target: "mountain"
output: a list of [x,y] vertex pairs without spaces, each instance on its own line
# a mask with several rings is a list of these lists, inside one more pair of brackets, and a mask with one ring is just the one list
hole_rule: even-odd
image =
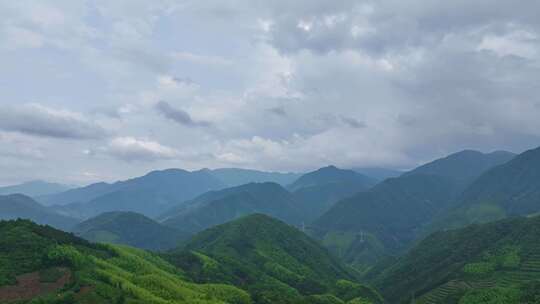
[[70,186],[56,183],[51,183],[43,181],[35,180],[37,181],[31,181],[16,185],[0,187],[0,195],[19,194],[23,194],[32,197],[42,196],[45,195],[49,195],[66,191],[74,186]]
[[387,255],[395,255],[402,252],[421,236],[425,236],[426,227],[436,218],[453,208],[458,202],[459,195],[473,178],[498,165],[513,157],[509,152],[496,152],[488,154],[472,151],[465,151],[456,153],[421,166],[398,177],[387,179],[371,189],[340,201],[313,223],[310,230],[313,235],[321,239],[330,250],[361,270]]
[[29,219],[38,223],[50,225],[62,229],[69,229],[79,222],[75,219],[55,213],[53,210],[41,205],[29,197],[21,194],[11,194],[13,195],[0,196],[0,219],[5,220],[21,218],[24,219]]
[[435,229],[459,227],[472,223],[480,223],[516,215],[527,215],[540,212],[540,147],[525,152],[517,156],[510,161],[486,172],[481,176],[465,190],[459,199],[459,204],[448,214],[438,219],[431,229]]
[[40,203],[47,206],[56,205],[66,205],[76,203],[84,203],[115,190],[121,188],[122,182],[118,182],[114,184],[110,184],[102,182],[86,186],[72,189],[59,193],[49,195],[45,195],[37,197],[36,198]]
[[288,185],[302,175],[298,173],[290,173],[268,172],[247,169],[231,168],[221,168],[219,169],[208,170],[209,173],[221,181],[221,182],[229,187],[239,186],[244,184],[253,183],[259,183],[270,182],[277,183],[283,186]]
[[516,154],[504,151],[498,151],[490,153],[484,153],[472,150],[464,150],[426,164],[404,174],[405,175],[424,174],[442,176],[450,178],[466,186],[488,170],[494,167],[505,163],[514,158]]
[[389,169],[385,168],[373,167],[367,167],[363,168],[354,168],[350,169],[352,170],[359,173],[378,181],[382,181],[388,178],[390,178],[399,177],[402,173],[403,175],[403,171]]
[[416,298],[417,303],[536,303],[540,297],[540,216],[530,218],[513,218],[480,225],[472,225],[462,229],[439,232],[431,235],[420,243],[404,256],[375,276],[374,282],[390,303],[410,303],[412,296]]
[[230,285],[218,284],[195,284],[178,269],[156,255],[140,250],[123,246],[93,244],[76,236],[45,226],[40,226],[26,220],[0,221],[0,303],[68,303],[72,304],[139,303],[176,303],[223,304],[227,303],[246,304],[252,303],[249,294]]
[[326,166],[315,171],[304,174],[286,188],[290,191],[293,192],[303,188],[335,183],[344,183],[344,182],[357,185],[358,188],[366,189],[372,186],[377,182],[359,173],[349,170],[340,169],[334,166]]
[[[178,169],[169,169],[161,171],[153,171],[144,176],[112,184],[96,184],[80,189],[76,189],[47,198],[48,202],[54,202],[56,196],[60,201],[65,203],[67,198],[76,198],[81,199],[62,207],[57,208],[60,212],[81,218],[88,218],[104,212],[115,211],[131,211],[143,214],[149,217],[155,217],[178,202],[189,200],[205,192],[225,187],[221,182],[204,170],[190,172]],[[96,190],[96,192],[89,191],[92,189]]]
[[458,186],[451,180],[443,177],[418,174],[414,175],[388,179],[379,184],[369,191],[359,193],[338,203],[313,223],[311,229],[329,249],[349,263],[361,268],[373,263],[386,254],[397,254],[403,251],[417,236],[417,231],[439,212],[448,207],[458,194]]
[[305,222],[310,223],[324,213],[338,201],[361,191],[365,191],[375,185],[376,181],[363,175],[350,170],[339,169],[333,166],[329,166],[303,175],[288,187],[297,203],[304,216],[303,218]]
[[183,269],[198,282],[207,282],[233,284],[249,292],[255,303],[341,303],[355,299],[357,302],[348,303],[382,303],[380,296],[370,288],[355,282],[355,276],[316,242],[300,231],[280,221],[261,214],[254,214],[201,232],[191,239],[182,250],[169,255],[168,260]]
[[87,220],[75,226],[72,230],[76,235],[93,242],[99,242],[119,244],[123,244],[143,249],[154,250],[164,250],[171,249],[178,246],[179,242],[188,238],[187,234],[177,230],[164,226],[145,216],[134,212],[107,212]]
[[301,223],[302,219],[302,215],[295,200],[289,192],[279,185],[275,183],[251,183],[245,185],[229,188],[223,190],[208,192],[188,202],[184,202],[172,209],[164,213],[158,218],[166,225],[186,232],[195,233],[210,227],[224,223],[242,216],[257,213],[263,213],[281,219],[288,223],[297,225]]

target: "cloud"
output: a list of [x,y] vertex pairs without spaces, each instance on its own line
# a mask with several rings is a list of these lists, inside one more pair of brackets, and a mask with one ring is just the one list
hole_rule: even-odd
[[159,101],[155,106],[156,110],[165,117],[179,124],[190,127],[207,127],[211,125],[211,123],[204,121],[199,121],[193,120],[189,113],[180,109],[175,108],[171,106],[168,102],[164,101]]
[[274,107],[267,109],[268,112],[278,116],[284,117],[287,116],[287,113],[284,107]]
[[352,117],[342,116],[341,115],[341,119],[343,123],[352,128],[359,129],[368,127],[367,126],[367,124]]
[[117,137],[110,141],[107,146],[101,148],[96,151],[91,150],[87,150],[85,154],[92,154],[103,153],[128,162],[135,161],[151,161],[173,159],[179,156],[179,151],[175,149],[151,140],[139,139],[132,137]]
[[80,113],[64,110],[58,110],[50,108],[37,104],[28,104],[20,106],[4,106],[0,108],[0,129],[7,131],[17,132],[35,136],[47,137],[65,139],[77,139],[81,140],[90,139],[101,139],[107,137],[107,131],[103,128],[85,117]]
[[233,64],[233,61],[227,59],[219,56],[215,56],[201,55],[188,52],[176,52],[171,55],[175,60],[184,61],[196,64],[204,65],[217,66],[229,66]]

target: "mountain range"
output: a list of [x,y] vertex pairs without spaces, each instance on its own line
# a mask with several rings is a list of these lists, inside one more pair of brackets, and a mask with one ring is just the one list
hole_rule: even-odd
[[[434,303],[452,304],[487,303],[537,303],[540,293],[540,147],[517,155],[507,152],[482,153],[468,150],[452,154],[382,181],[356,171],[329,166],[291,178],[290,174],[272,173],[268,176],[247,170],[223,169],[226,174],[219,178],[207,169],[192,172],[176,169],[151,172],[144,176],[112,184],[100,183],[38,198],[49,205],[56,196],[61,205],[45,206],[22,194],[0,196],[0,219],[25,218],[75,233],[70,234],[25,220],[0,221],[0,303],[12,296],[26,304],[25,292],[50,303],[281,303],[287,304]],[[242,183],[250,178],[275,178],[269,181]]]
[[153,171],[143,176],[111,184],[101,183],[90,185],[86,187],[70,190],[66,192],[39,198],[40,202],[49,205],[54,204],[63,206],[56,206],[56,210],[70,216],[85,219],[108,211],[131,211],[143,214],[150,217],[156,216],[176,203],[190,199],[205,192],[226,187],[219,180],[204,170],[190,172],[185,170],[175,169],[170,169],[159,171]]
[[158,219],[162,220],[163,224],[178,229],[192,233],[198,232],[210,227],[224,223],[242,216],[257,213],[263,213],[277,218],[291,224],[300,224],[302,217],[301,211],[297,205],[293,197],[286,189],[275,183],[252,183],[244,185],[206,193],[190,201],[184,202],[161,215]]
[[0,195],[19,194],[23,194],[31,197],[35,197],[54,194],[66,191],[76,186],[72,186],[55,183],[45,182],[47,181],[34,180],[36,181],[31,181],[20,184],[8,186],[0,187]]
[[452,210],[436,219],[429,229],[430,232],[435,230],[461,227],[473,223],[481,223],[518,215],[530,215],[540,212],[540,147],[522,153],[503,165],[492,168],[482,175],[469,186],[465,190],[459,198],[459,202]]
[[[508,161],[513,158],[514,154],[501,152],[486,154],[470,151],[462,151],[434,161],[404,174],[399,177],[387,179],[368,191],[360,192],[349,198],[340,201],[314,222],[310,228],[313,234],[335,253],[350,263],[362,269],[383,256],[397,254],[408,248],[419,236],[432,219],[458,203],[458,197],[465,187],[465,182],[475,176],[479,176],[490,168]],[[472,161],[481,165],[468,166]]]

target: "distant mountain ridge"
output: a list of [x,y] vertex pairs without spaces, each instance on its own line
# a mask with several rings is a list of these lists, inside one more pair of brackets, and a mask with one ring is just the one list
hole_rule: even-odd
[[289,191],[293,192],[302,188],[317,186],[324,184],[347,182],[352,184],[353,183],[357,184],[359,188],[368,188],[374,185],[376,181],[364,175],[351,170],[340,169],[334,166],[327,166],[311,172],[304,174],[291,184],[286,187]]
[[320,216],[340,200],[371,188],[377,183],[377,181],[364,175],[351,170],[341,169],[334,166],[327,166],[305,174],[298,178],[295,182],[288,186],[304,215],[305,222],[309,223]]
[[61,229],[68,230],[78,223],[76,219],[61,215],[52,210],[51,209],[41,205],[28,196],[20,194],[11,194],[13,195],[0,196],[0,220],[8,220],[21,218],[22,219],[28,219],[38,223],[52,226]]
[[302,219],[301,210],[291,194],[286,189],[275,183],[251,183],[239,186],[206,193],[190,201],[184,202],[173,208],[163,213],[158,219],[162,220],[165,225],[193,233],[201,231],[212,226],[221,224],[249,214],[262,213],[278,218],[292,224],[299,225]]
[[534,214],[540,212],[540,147],[523,152],[508,162],[487,171],[469,186],[459,198],[459,202],[449,214],[438,218],[430,230],[462,227],[469,224],[486,222],[500,219],[510,216]]
[[153,171],[143,176],[110,184],[100,183],[54,195],[41,198],[40,199],[50,204],[65,204],[56,208],[59,212],[79,218],[88,218],[104,212],[115,211],[131,211],[143,214],[149,217],[154,217],[176,203],[190,199],[208,191],[224,188],[224,184],[204,170],[190,172],[185,170],[177,169],[168,169],[159,171]]
[[253,183],[273,182],[285,186],[291,183],[302,175],[302,173],[291,173],[269,172],[256,170],[235,168],[221,168],[217,169],[207,169],[209,173],[220,180],[221,182],[229,187],[239,186],[244,184]]
[[122,212],[116,211],[104,213],[80,223],[72,229],[75,234],[83,238],[93,242],[102,242],[127,245],[143,249],[154,250],[164,250],[171,249],[178,246],[181,241],[188,238],[187,234],[178,230],[164,226],[145,216],[134,212]]
[[435,175],[451,178],[457,182],[466,185],[468,185],[486,171],[496,166],[507,162],[514,158],[516,154],[505,151],[497,151],[489,153],[484,153],[473,150],[464,150],[460,152],[454,153],[448,156],[418,167],[408,172],[404,173],[404,175],[422,174]]
[[19,194],[23,194],[32,197],[36,197],[45,195],[49,195],[58,193],[63,192],[75,187],[76,186],[71,186],[62,184],[54,183],[39,180],[31,181],[15,185],[0,187],[0,195]]
[[350,169],[354,171],[369,177],[378,181],[382,181],[388,178],[391,178],[398,177],[404,173],[404,171],[402,171],[390,169],[378,167],[361,167],[359,168],[352,168]]

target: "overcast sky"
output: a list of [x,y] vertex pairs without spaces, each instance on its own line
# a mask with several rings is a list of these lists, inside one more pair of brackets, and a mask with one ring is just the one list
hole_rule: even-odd
[[303,171],[331,164],[343,167],[379,166],[405,169],[462,149],[522,151],[540,144],[540,1],[468,0],[441,1],[431,0],[324,1],[308,0],[183,1],[133,0],[75,1],[71,0],[31,1],[0,1],[0,185],[34,179],[83,184],[100,180],[110,181],[142,174],[150,170],[174,167],[189,169],[225,167],[239,167],[281,171]]

